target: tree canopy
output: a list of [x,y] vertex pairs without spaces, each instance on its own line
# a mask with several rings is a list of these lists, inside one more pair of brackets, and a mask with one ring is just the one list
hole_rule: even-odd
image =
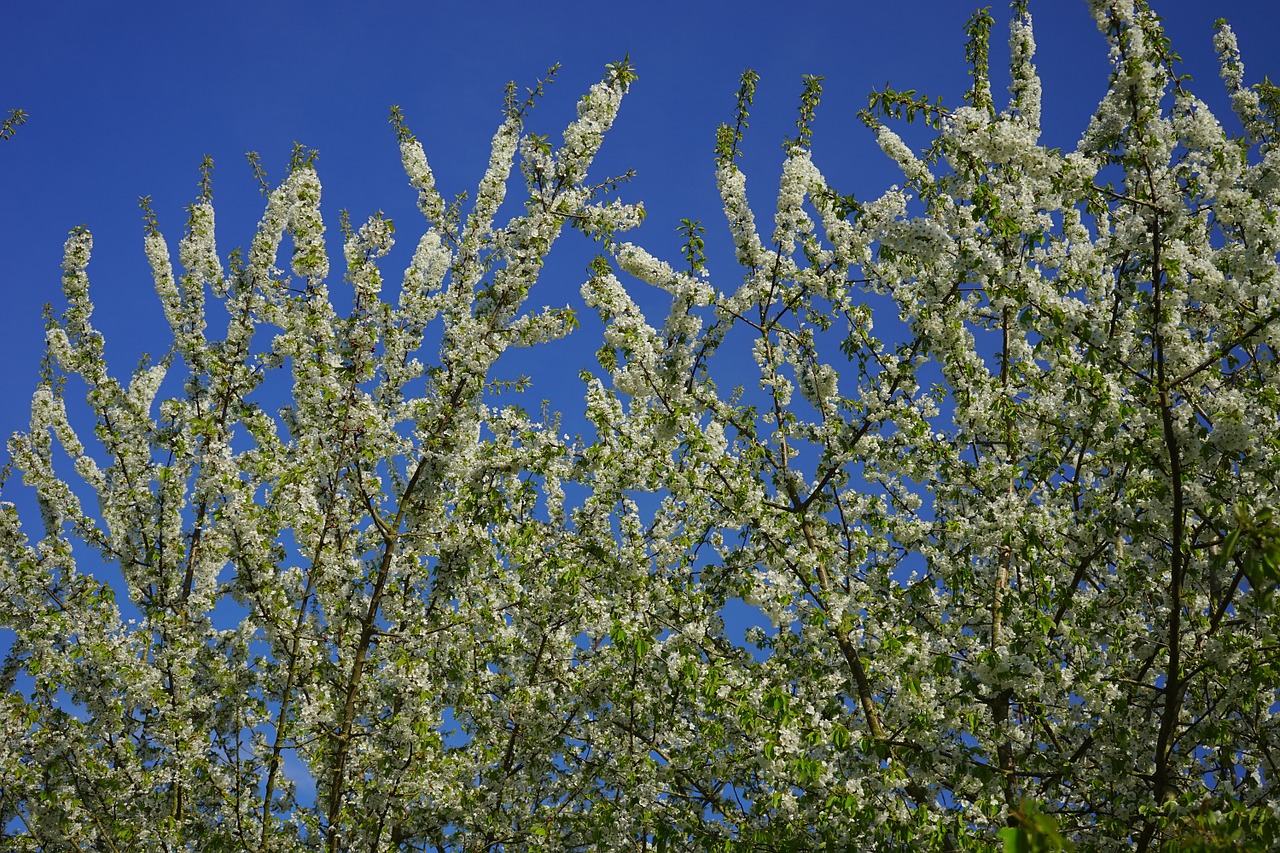
[[[686,220],[683,257],[662,259],[623,237],[643,223],[644,207],[589,169],[637,72],[626,59],[608,66],[557,143],[524,129],[541,87],[522,99],[512,88],[474,199],[445,200],[406,116],[391,119],[423,220],[409,268],[393,283],[380,264],[405,224],[340,217],[344,273],[333,275],[313,153],[298,147],[247,251],[219,254],[208,162],[175,258],[144,201],[145,249],[173,346],[120,381],[107,367],[88,289],[89,232],[71,232],[62,269],[66,309],[48,317],[47,354],[26,431],[10,440],[11,466],[40,509],[39,523],[0,503],[0,624],[12,638],[0,676],[0,823],[7,850],[988,850],[1002,838],[1014,849],[1228,849],[1280,839],[1276,778],[1280,731],[1280,524],[1280,275],[1280,92],[1267,81],[1249,86],[1231,28],[1221,21],[1214,39],[1237,130],[1228,130],[1192,92],[1156,16],[1143,0],[1090,0],[1112,58],[1108,92],[1074,151],[1046,148],[1028,4],[1013,2],[1009,100],[997,105],[987,63],[993,16],[976,12],[965,34],[973,86],[960,106],[890,89],[872,93],[862,117],[903,182],[866,201],[829,186],[810,150],[822,79],[806,77],[770,220],[757,220],[738,161],[758,77],[747,71],[715,142],[715,174],[739,271],[712,270],[705,251],[716,230]],[[523,382],[494,374],[502,354],[581,332],[574,307],[538,307],[544,260],[567,225],[599,244],[581,295],[604,324],[595,365],[582,370],[583,412],[549,412]],[[727,606],[756,608],[763,621],[740,645],[724,629]],[[929,143],[913,150],[893,128],[916,121]],[[665,317],[641,310],[661,293]]]

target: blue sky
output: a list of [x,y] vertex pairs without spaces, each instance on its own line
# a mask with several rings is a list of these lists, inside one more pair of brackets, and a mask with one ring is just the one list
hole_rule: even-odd
[[[645,200],[649,219],[628,238],[673,261],[678,260],[680,218],[704,220],[710,268],[726,291],[738,280],[712,174],[715,126],[731,117],[739,75],[749,66],[761,75],[743,162],[758,217],[771,218],[783,137],[793,132],[803,73],[826,77],[814,135],[814,159],[835,187],[867,199],[902,180],[855,117],[873,87],[913,88],[958,105],[968,83],[963,27],[975,6],[956,0],[810,2],[801,8],[761,2],[529,3],[228,2],[0,3],[0,112],[20,106],[31,118],[0,146],[0,436],[24,428],[42,351],[41,304],[61,309],[60,262],[67,230],[87,224],[96,239],[89,279],[113,372],[124,379],[144,351],[163,354],[169,339],[143,254],[139,196],[151,195],[161,228],[175,248],[207,154],[215,158],[214,191],[222,253],[249,242],[264,205],[243,154],[259,151],[273,181],[279,180],[295,140],[317,150],[331,235],[344,207],[357,223],[378,209],[397,221],[400,242],[384,269],[395,282],[422,228],[386,116],[396,103],[423,144],[445,196],[474,188],[486,163],[507,80],[529,87],[556,61],[563,69],[530,119],[528,130],[557,138],[581,93],[627,52],[640,74],[594,168],[596,179],[636,169],[636,179],[620,189],[623,201]],[[1050,145],[1072,148],[1107,86],[1106,46],[1082,0],[1032,0],[1045,93],[1046,140]],[[1229,114],[1212,54],[1212,20],[1223,15],[1235,24],[1250,83],[1269,70],[1280,78],[1280,6],[1260,0],[1156,2],[1198,91],[1225,120]],[[535,397],[550,397],[571,430],[582,409],[578,369],[589,365],[600,338],[587,310],[582,332],[543,350],[519,352],[518,370],[535,376]],[[579,291],[593,247],[581,236],[568,232],[555,247],[533,303],[582,305]],[[993,52],[996,92],[1001,91],[1008,11],[997,5]],[[22,501],[16,481],[4,497]]]

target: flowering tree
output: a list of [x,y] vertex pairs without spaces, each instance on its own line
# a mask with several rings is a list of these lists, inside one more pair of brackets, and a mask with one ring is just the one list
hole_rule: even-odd
[[[1012,102],[998,113],[987,77],[988,14],[969,23],[973,87],[958,109],[885,90],[862,116],[904,174],[904,186],[864,203],[829,188],[809,154],[820,79],[806,78],[796,138],[788,141],[771,231],[758,228],[737,163],[756,77],[744,75],[735,120],[717,136],[717,178],[742,278],[711,276],[700,224],[686,220],[683,262],[669,264],[618,236],[643,220],[643,208],[602,199],[615,182],[588,184],[587,170],[635,73],[620,62],[584,97],[559,149],[522,129],[528,104],[510,98],[470,214],[441,199],[420,145],[393,111],[402,157],[427,225],[396,295],[385,300],[378,262],[392,247],[391,222],[341,223],[352,308],[343,316],[331,302],[318,179],[307,151],[297,151],[247,254],[219,260],[207,172],[174,264],[149,211],[146,249],[175,343],[122,384],[107,372],[87,290],[88,233],[72,232],[64,265],[65,315],[49,322],[49,354],[27,432],[10,449],[43,514],[43,532],[28,539],[11,504],[0,507],[0,622],[13,633],[0,712],[0,815],[9,848],[138,850],[885,849],[988,849],[1002,826],[1046,847],[1075,841],[1100,850],[1276,835],[1278,531],[1268,511],[1280,488],[1279,96],[1268,84],[1248,88],[1231,29],[1221,23],[1215,44],[1243,137],[1230,136],[1176,74],[1176,58],[1144,2],[1091,2],[1112,53],[1111,87],[1075,152],[1044,148],[1030,18],[1020,0],[1011,19]],[[597,369],[584,370],[586,437],[566,438],[557,414],[531,415],[490,373],[500,354],[574,332],[571,309],[527,309],[546,254],[566,222],[602,243],[582,295],[606,324]],[[722,613],[740,601],[758,608],[771,627],[752,629],[749,650],[727,639]],[[669,293],[666,319],[646,318],[619,275]],[[937,137],[917,155],[883,122],[920,117]],[[495,225],[516,161],[526,190],[523,212]],[[86,447],[65,393],[84,388],[96,442]],[[93,555],[120,567],[129,602],[85,568]],[[207,294],[222,302],[226,333],[208,335]],[[169,374],[181,376],[181,393],[156,402]],[[317,782],[314,801],[298,792],[302,771]],[[275,266],[287,235],[292,274]]]

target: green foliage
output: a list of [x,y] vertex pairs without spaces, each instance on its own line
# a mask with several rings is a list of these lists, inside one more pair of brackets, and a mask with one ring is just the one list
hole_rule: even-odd
[[254,151],[249,151],[245,156],[251,171],[259,187],[260,194],[266,196],[270,191],[270,186],[265,168],[262,163],[261,157],[259,153]]
[[931,102],[927,95],[917,95],[916,89],[894,90],[887,85],[883,90],[873,90],[869,95],[869,107],[859,112],[861,120],[869,126],[874,126],[881,117],[912,122],[919,116],[923,119],[926,125],[936,130],[941,128],[947,112],[943,109],[941,95]]
[[308,148],[300,142],[294,142],[288,164],[288,172],[292,174],[300,169],[313,169],[320,153],[316,150]]
[[1052,853],[1052,851],[1071,851],[1076,848],[1060,832],[1053,816],[1042,812],[1035,801],[1024,798],[1017,807],[1011,811],[1010,816],[1016,825],[1001,829],[998,834],[1003,840],[1003,853]]
[[405,143],[414,141],[416,138],[409,130],[405,124],[403,112],[402,108],[398,105],[394,105],[390,108],[389,117],[389,121],[393,126],[398,142]]
[[683,218],[676,230],[685,238],[681,248],[682,254],[688,264],[691,273],[696,273],[705,267],[704,239],[705,229],[698,220]]
[[1280,136],[1280,87],[1271,82],[1269,76],[1264,75],[1263,79],[1253,87],[1257,92],[1262,109],[1263,116],[1269,127],[1273,141]]
[[812,132],[812,127],[817,107],[821,97],[823,76],[803,75],[803,81],[804,85],[800,100],[799,116],[795,124],[799,132],[796,138],[787,140],[784,144],[784,149],[788,149],[792,144],[807,148],[811,146]]
[[1260,590],[1273,588],[1280,583],[1280,523],[1272,506],[1254,511],[1243,505],[1236,505],[1234,522],[1222,545],[1220,560],[1224,566],[1237,557],[1241,562],[1243,571],[1253,587]]
[[606,69],[607,73],[621,86],[625,89],[627,87],[638,79],[638,74],[632,62],[630,61],[628,52],[620,62],[607,64]]
[[1198,806],[1187,813],[1169,820],[1166,825],[1166,831],[1170,836],[1161,849],[1165,853],[1250,853],[1280,849],[1280,814],[1270,805],[1247,806],[1237,798],[1205,796]]
[[738,148],[748,127],[749,109],[754,99],[756,85],[759,80],[758,73],[748,68],[741,77],[738,91],[734,125],[720,124],[717,129],[715,152],[717,165],[723,166],[733,161],[739,154]]
[[0,140],[6,140],[11,138],[14,134],[17,128],[26,122],[28,115],[24,110],[14,107],[0,123]]
[[990,85],[990,35],[994,22],[989,6],[977,10],[971,17],[964,28],[968,39],[965,48],[965,58],[970,66],[970,75],[973,79],[972,87],[965,97],[966,103],[995,115],[995,108]]
[[544,76],[536,81],[535,85],[526,89],[523,101],[519,97],[517,91],[517,84],[513,81],[509,81],[506,87],[504,97],[504,113],[509,120],[520,121],[540,98],[544,96],[546,86],[553,82],[561,67],[558,62],[547,69]]

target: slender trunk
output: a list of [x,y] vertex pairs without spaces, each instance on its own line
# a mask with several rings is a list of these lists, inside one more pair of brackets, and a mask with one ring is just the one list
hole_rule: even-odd
[[[1153,254],[1152,264],[1153,340],[1158,401],[1165,452],[1168,458],[1171,485],[1170,576],[1168,593],[1167,656],[1163,700],[1152,775],[1152,797],[1158,805],[1175,796],[1175,774],[1170,766],[1185,685],[1181,667],[1181,620],[1182,588],[1185,571],[1183,544],[1185,529],[1182,463],[1174,420],[1172,389],[1166,375],[1165,342],[1161,327],[1163,316],[1161,281],[1161,230],[1158,216],[1152,226]],[[1149,849],[1156,825],[1148,821],[1137,840],[1139,853]]]
[[[1008,812],[1007,821],[1011,826],[1017,824],[1013,813],[1017,805],[1013,779],[1016,768],[1012,743],[1008,736],[1001,734],[1008,722],[1013,695],[1012,689],[1004,688],[988,699],[997,738],[997,760],[1002,777],[1003,792]],[[991,601],[991,623],[990,648],[994,654],[1004,640],[1003,614],[1005,594],[1012,571],[1013,549],[1011,537],[1007,534],[998,554]],[[1006,406],[1012,406],[1008,396],[1009,372],[1009,346],[1010,312],[1006,304],[1002,314],[1002,346],[1000,364],[1000,379],[1002,396]],[[1014,428],[1012,411],[1006,410],[1004,445],[1009,474],[1006,493],[1008,506],[1012,507],[1016,486],[1014,471]]]
[[328,848],[331,853],[338,851],[338,828],[342,801],[345,797],[345,775],[356,711],[356,707],[365,664],[375,631],[376,621],[395,549],[396,540],[392,538],[385,542],[383,554],[366,614],[362,621],[360,634],[348,677],[340,726],[336,741],[336,750],[329,783],[328,822]]

